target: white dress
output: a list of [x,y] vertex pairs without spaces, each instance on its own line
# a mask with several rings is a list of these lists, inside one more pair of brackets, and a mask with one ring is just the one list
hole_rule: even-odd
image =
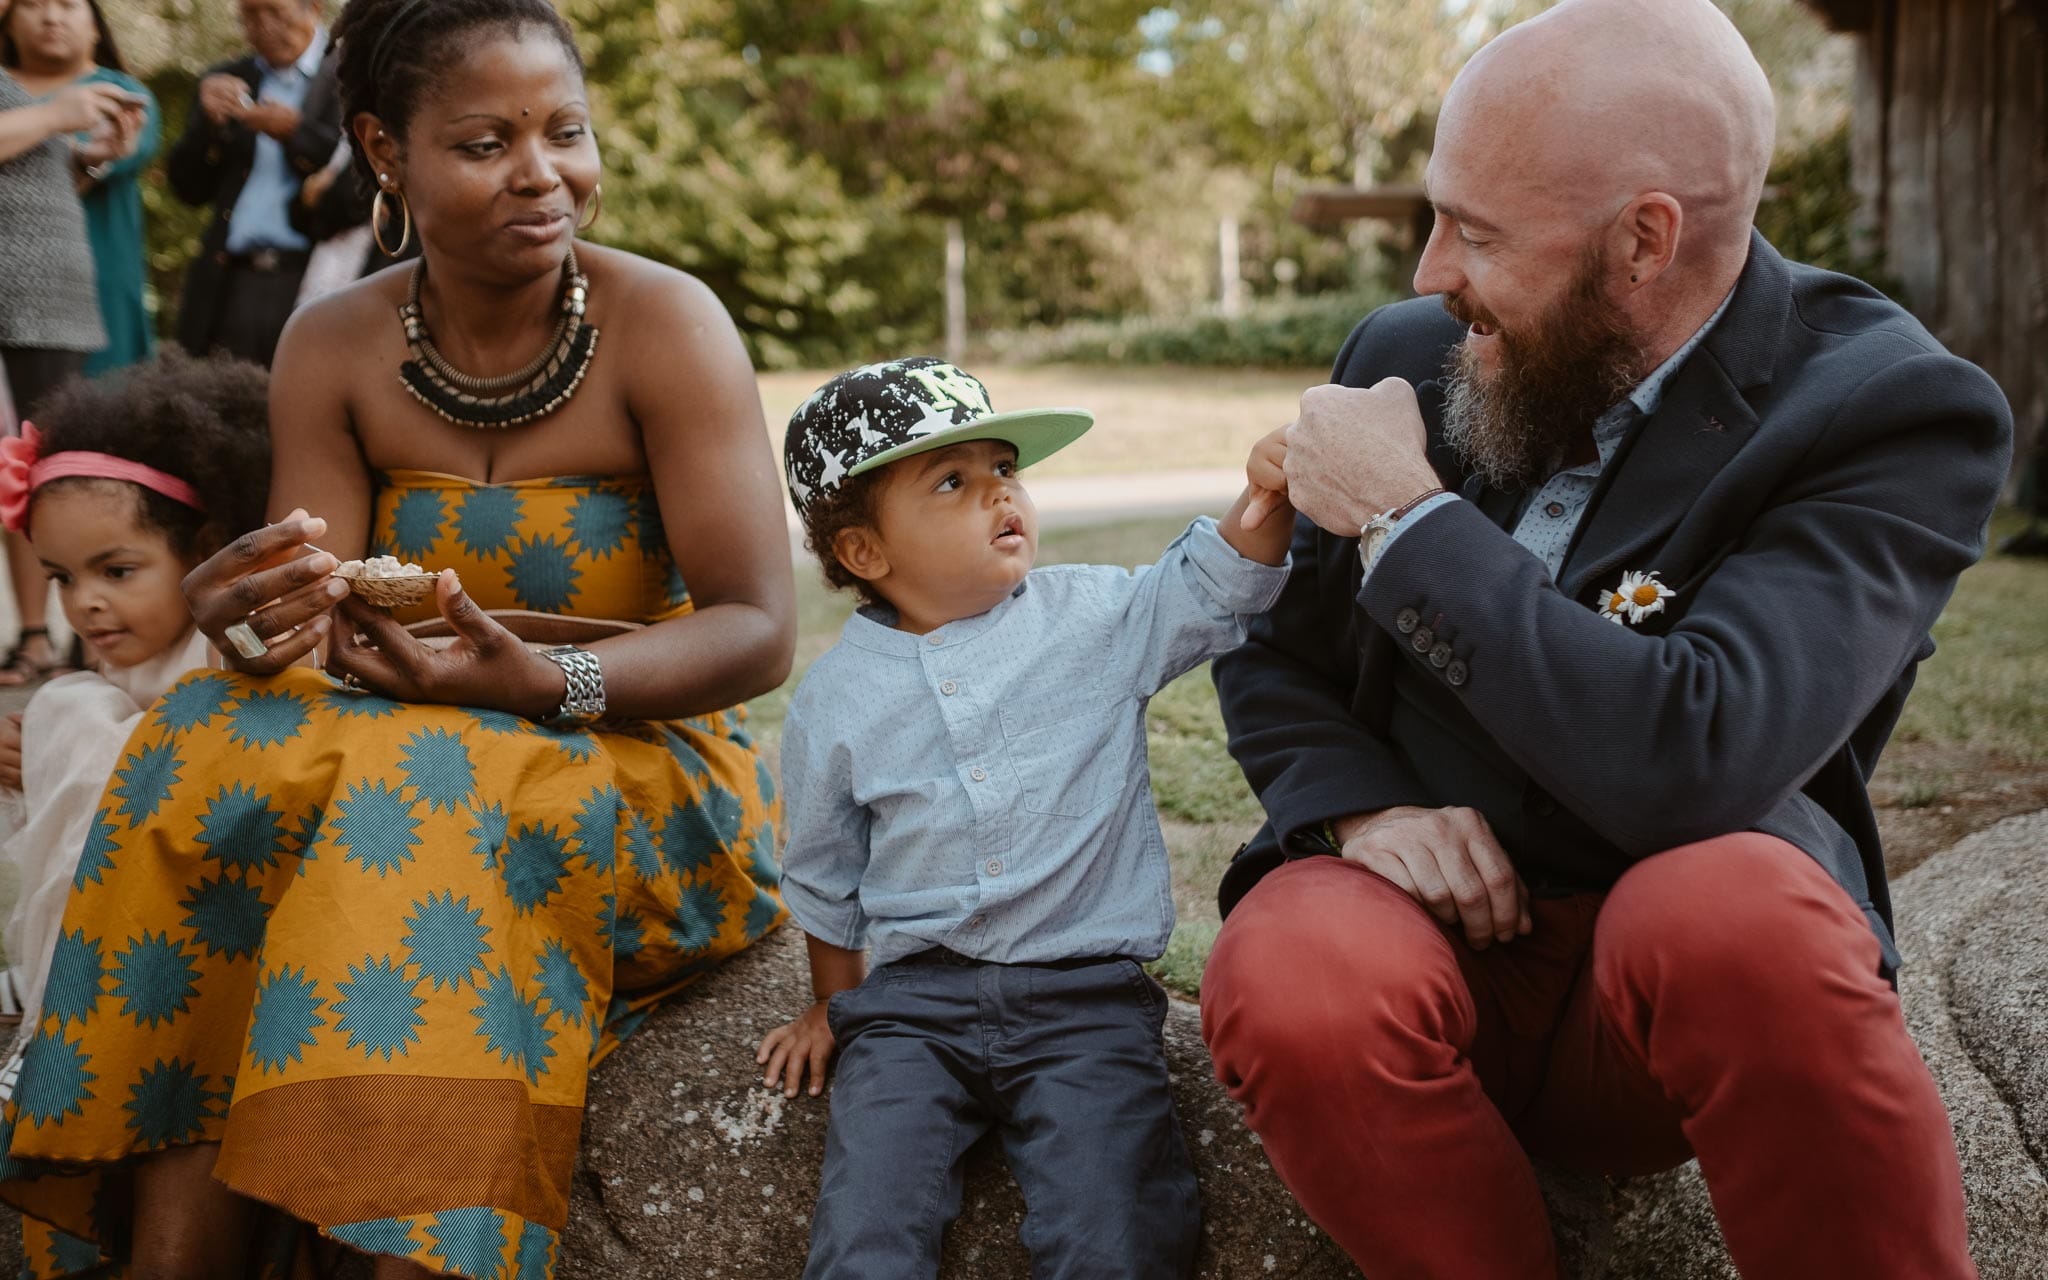
[[195,628],[184,642],[137,666],[76,673],[53,679],[36,692],[23,715],[23,790],[0,820],[0,833],[5,833],[4,857],[18,879],[19,893],[1,935],[23,1005],[23,1028],[35,1027],[49,967],[78,863],[105,787],[132,732],[155,701],[187,670],[217,665],[207,639]]

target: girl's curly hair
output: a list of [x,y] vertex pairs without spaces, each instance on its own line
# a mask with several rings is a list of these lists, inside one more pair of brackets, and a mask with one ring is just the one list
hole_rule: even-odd
[[[91,451],[132,460],[190,483],[206,507],[204,514],[161,494],[135,486],[142,526],[163,532],[175,550],[185,556],[208,556],[234,537],[264,523],[271,455],[267,416],[268,372],[253,363],[225,357],[196,359],[168,349],[154,359],[92,380],[74,379],[44,396],[34,421],[41,435],[40,452]],[[60,478],[37,492],[73,483],[106,483],[86,478]]]

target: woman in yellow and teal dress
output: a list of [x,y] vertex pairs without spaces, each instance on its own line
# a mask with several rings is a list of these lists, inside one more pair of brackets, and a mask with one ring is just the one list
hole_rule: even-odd
[[[556,1262],[589,1070],[653,1004],[776,925],[775,796],[738,704],[781,683],[793,654],[793,587],[778,490],[751,369],[727,315],[697,281],[629,255],[573,242],[601,206],[598,161],[574,39],[546,0],[350,0],[339,23],[341,90],[360,167],[377,184],[384,242],[418,236],[424,256],[323,299],[292,320],[272,378],[273,525],[247,535],[186,579],[194,616],[233,670],[193,673],[167,693],[127,747],[79,865],[44,1006],[4,1119],[12,1135],[0,1193],[29,1214],[31,1275],[126,1258],[137,1277],[294,1276],[340,1246],[376,1255],[378,1276],[549,1277]],[[341,593],[337,562],[381,552],[442,572],[431,599],[397,620]],[[406,616],[442,620],[440,642],[401,629]]]

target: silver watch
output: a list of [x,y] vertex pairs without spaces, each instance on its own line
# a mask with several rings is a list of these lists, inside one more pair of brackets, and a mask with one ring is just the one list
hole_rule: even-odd
[[1369,573],[1378,559],[1380,552],[1400,521],[1430,499],[1447,492],[1443,487],[1435,487],[1400,506],[1372,516],[1360,530],[1360,556],[1365,571]]
[[552,726],[565,728],[586,726],[602,718],[607,708],[601,666],[596,655],[573,645],[560,645],[541,650],[542,655],[562,669],[566,682],[564,697],[560,707],[544,722]]

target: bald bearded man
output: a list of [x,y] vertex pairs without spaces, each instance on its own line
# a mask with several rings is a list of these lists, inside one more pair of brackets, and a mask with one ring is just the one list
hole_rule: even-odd
[[1414,284],[1425,296],[1368,315],[1290,430],[1286,472],[1300,520],[1288,590],[1245,647],[1215,665],[1231,743],[1270,820],[1224,877],[1225,922],[1202,984],[1204,1028],[1219,1073],[1302,1206],[1373,1277],[1553,1277],[1558,1263],[1529,1157],[1625,1176],[1700,1159],[1730,1251],[1745,1277],[1973,1276],[1952,1130],[1887,981],[1898,962],[1876,826],[1865,788],[1958,575],[1978,558],[2012,445],[2009,408],[1987,375],[1944,351],[1909,314],[1860,282],[1788,263],[1750,228],[1772,147],[1772,94],[1743,40],[1708,0],[1570,0],[1482,49],[1446,97],[1427,178],[1436,222]]

